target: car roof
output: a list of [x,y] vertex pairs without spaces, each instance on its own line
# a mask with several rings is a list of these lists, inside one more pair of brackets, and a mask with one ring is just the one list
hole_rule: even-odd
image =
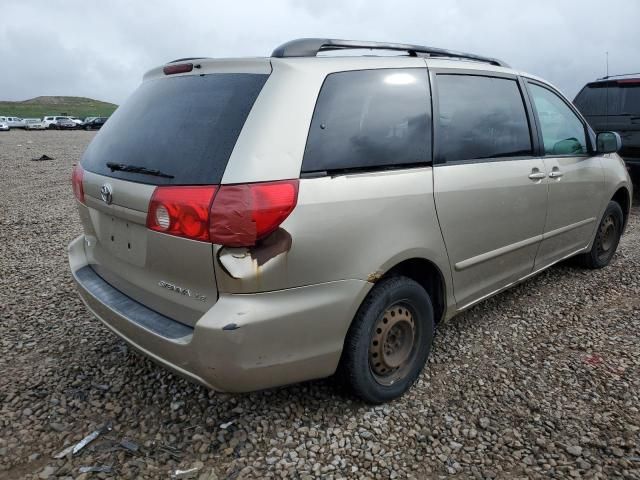
[[[212,59],[208,58],[196,59],[197,70],[186,73],[175,74],[171,76],[196,75],[215,73],[271,73],[273,67],[281,66],[293,69],[307,69],[311,71],[316,70],[324,72],[382,68],[407,68],[424,66],[426,61],[427,67],[436,68],[461,69],[479,70],[525,76],[548,83],[539,77],[511,68],[468,59],[453,59],[414,57],[403,55],[353,56],[337,55],[333,56],[322,56],[314,57],[297,57],[281,58],[261,57]],[[147,71],[142,79],[165,78],[162,65]]]
[[[266,57],[226,58],[219,59],[207,58],[190,58],[184,60],[194,64],[194,68],[191,72],[175,74],[170,76],[197,75],[216,73],[245,73],[270,74],[274,68],[283,68],[293,70],[304,70],[310,74],[316,73],[322,75],[341,71],[386,68],[406,68],[426,66],[432,68],[474,70],[507,74],[526,77],[548,85],[557,90],[553,84],[542,78],[524,71],[467,58],[419,57],[404,55],[344,55],[340,54],[330,55],[323,55],[315,57],[286,57],[282,58]],[[163,71],[164,65],[151,69],[143,75],[143,81],[155,78],[167,78]]]
[[[297,60],[301,63],[309,65],[305,60],[312,59],[316,60],[322,57],[327,57],[327,53],[334,57],[345,58],[339,53],[366,51],[369,58],[383,58],[389,55],[369,55],[374,52],[401,53],[408,58],[445,58],[476,62],[498,67],[509,68],[506,63],[498,59],[475,54],[422,45],[372,41],[338,39],[332,38],[300,38],[292,40],[280,45],[274,49],[270,57],[259,59],[229,59],[218,60],[205,57],[193,57],[181,58],[171,61],[164,67],[154,69],[145,74],[144,79],[157,76],[161,73],[172,74],[187,73],[196,74],[209,73],[207,67],[215,66],[216,73],[223,70],[225,66],[234,67],[234,73],[243,73],[237,69],[247,68],[252,69],[246,73],[260,73],[253,70],[260,66],[269,70],[267,62],[278,59]],[[166,69],[185,63],[189,63],[193,66],[186,72],[166,72]],[[348,62],[364,56],[350,56]],[[385,68],[372,66],[369,68]],[[337,62],[345,62],[344,59]]]
[[[196,75],[215,73],[255,73],[270,74],[275,69],[284,69],[302,74],[325,76],[331,73],[343,71],[385,68],[414,68],[426,66],[430,68],[457,69],[471,71],[498,73],[525,77],[545,84],[559,92],[559,89],[546,80],[531,74],[511,68],[503,61],[490,57],[467,53],[416,45],[318,38],[307,38],[290,41],[276,48],[270,57],[216,59],[205,57],[193,57],[177,59],[150,70],[143,76],[143,81],[153,78],[166,78],[163,68],[182,63],[190,63],[194,65],[190,72],[171,74],[171,76]],[[370,52],[387,51],[386,54],[344,55],[344,53],[354,53],[364,50]]]
[[632,83],[640,83],[640,73],[634,73],[630,74],[624,74],[618,75],[599,78],[591,82],[587,83],[587,86],[600,84],[605,83],[615,83],[619,84]]

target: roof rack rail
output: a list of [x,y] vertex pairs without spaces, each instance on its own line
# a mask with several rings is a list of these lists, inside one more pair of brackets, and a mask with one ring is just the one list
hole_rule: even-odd
[[640,72],[635,72],[637,73],[629,73],[613,75],[606,76],[599,78],[596,79],[598,80],[606,80],[608,79],[622,77],[627,76],[640,75]]
[[271,56],[279,58],[290,57],[315,57],[319,52],[324,51],[355,49],[367,49],[401,51],[407,52],[409,56],[439,57],[465,59],[481,62],[504,67],[510,67],[504,62],[495,58],[485,57],[468,53],[459,52],[425,46],[407,44],[335,39],[313,38],[301,38],[282,44],[273,51]]

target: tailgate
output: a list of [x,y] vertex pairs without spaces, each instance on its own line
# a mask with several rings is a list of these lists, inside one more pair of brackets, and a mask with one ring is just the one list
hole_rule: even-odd
[[[85,205],[80,205],[80,215],[86,237],[85,250],[91,266],[103,279],[129,297],[166,316],[192,326],[217,300],[217,291],[213,266],[213,250],[211,244],[152,231],[146,228],[147,207],[154,190],[154,186],[115,179],[85,171],[84,178]],[[103,186],[112,192],[112,203],[108,204],[100,197]]]
[[220,183],[231,154],[246,119],[270,72],[270,61],[262,60],[217,62],[212,60],[198,65],[198,74],[166,76],[159,71],[147,76],[141,85],[105,123],[82,156],[84,203],[78,204],[86,237],[85,250],[91,266],[99,276],[124,294],[165,316],[192,326],[217,300],[218,295],[214,273],[213,247],[207,235],[197,235],[190,230],[197,211],[187,205],[172,217],[163,217],[168,233],[147,229],[146,220],[150,202],[155,190],[179,192],[180,201],[189,198],[188,189],[214,188]]

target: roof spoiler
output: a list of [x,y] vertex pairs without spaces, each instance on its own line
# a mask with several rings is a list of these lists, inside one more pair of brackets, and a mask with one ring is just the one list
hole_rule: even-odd
[[409,56],[436,57],[463,59],[471,60],[509,68],[508,64],[498,59],[472,54],[425,46],[407,44],[366,41],[331,39],[315,38],[301,38],[282,44],[273,51],[271,56],[276,58],[295,57],[315,57],[319,52],[324,51],[355,49],[390,50],[407,52]]

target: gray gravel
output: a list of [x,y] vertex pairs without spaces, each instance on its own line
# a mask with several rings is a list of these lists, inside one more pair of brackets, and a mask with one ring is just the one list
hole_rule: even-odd
[[[347,397],[329,380],[240,396],[217,394],[179,378],[134,353],[89,314],[74,291],[66,259],[66,244],[81,232],[69,183],[70,169],[94,134],[87,132],[12,132],[0,134],[0,478],[169,478],[178,469],[181,478],[469,478],[576,477],[597,478],[640,478],[640,210],[636,203],[630,225],[612,265],[601,271],[585,271],[569,265],[557,266],[522,285],[464,313],[439,328],[430,364],[409,394],[387,406],[369,407]],[[54,460],[53,456],[101,427],[101,435],[78,453]],[[43,154],[55,157],[51,162],[30,162]],[[80,473],[81,467],[98,467],[97,471]]]

